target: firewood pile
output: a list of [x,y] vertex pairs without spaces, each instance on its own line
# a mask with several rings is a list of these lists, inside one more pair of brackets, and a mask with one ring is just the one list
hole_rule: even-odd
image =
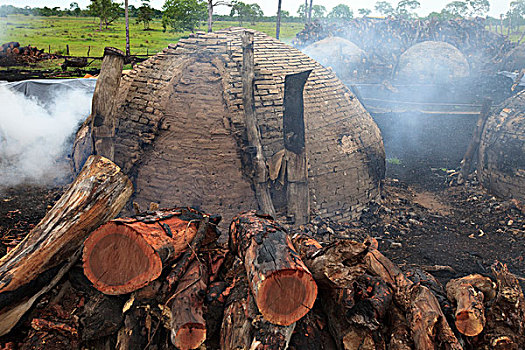
[[505,36],[486,30],[484,21],[480,19],[470,20],[463,19],[447,20],[412,20],[389,18],[384,19],[366,18],[357,18],[350,21],[336,22],[322,22],[316,21],[306,25],[305,29],[297,34],[294,45],[301,48],[330,36],[339,36],[351,41],[356,44],[368,54],[371,61],[379,64],[394,65],[400,55],[413,45],[425,41],[444,41],[456,47],[465,54],[474,70],[485,68],[489,69],[503,58],[515,46]]
[[181,349],[400,349],[519,349],[525,347],[525,300],[517,278],[502,264],[493,265],[494,279],[477,274],[451,280],[443,287],[434,277],[420,270],[403,271],[378,251],[378,243],[374,238],[348,239],[344,227],[325,222],[317,222],[288,231],[271,217],[254,211],[241,213],[231,222],[227,244],[216,227],[221,218],[190,208],[159,209],[154,205],[132,217],[108,220],[119,212],[131,195],[131,184],[116,165],[101,156],[91,156],[76,180],[21,243],[0,260],[0,344],[1,349],[166,349],[175,347]]
[[0,65],[5,66],[17,65],[37,62],[41,60],[52,59],[57,57],[55,56],[44,52],[44,49],[39,49],[30,45],[26,46],[21,46],[19,42],[9,42],[0,46]]

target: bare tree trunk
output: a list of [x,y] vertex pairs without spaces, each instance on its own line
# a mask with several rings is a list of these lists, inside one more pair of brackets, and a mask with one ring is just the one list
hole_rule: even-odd
[[305,24],[308,23],[308,0],[305,0],[304,14],[304,18]]
[[281,17],[281,12],[282,0],[278,0],[278,8],[277,15],[276,32],[276,38],[279,39],[280,35]]
[[210,33],[212,32],[213,14],[213,0],[208,0],[208,33]]
[[130,56],[130,47],[129,30],[129,26],[128,7],[128,0],[125,0],[125,18],[126,36],[126,56]]
[[312,17],[313,4],[313,0],[310,0],[310,3],[308,13],[308,22],[311,23]]

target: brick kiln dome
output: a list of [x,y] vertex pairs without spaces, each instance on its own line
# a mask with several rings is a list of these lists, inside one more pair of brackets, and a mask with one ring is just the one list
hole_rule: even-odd
[[326,67],[332,67],[340,77],[344,77],[350,75],[365,63],[366,57],[365,52],[352,42],[346,39],[338,37],[329,37],[312,44],[303,49],[302,51]]
[[396,79],[403,82],[420,83],[450,83],[455,79],[468,77],[470,73],[468,61],[461,51],[449,43],[437,41],[425,41],[412,46],[401,55],[396,70]]
[[507,100],[487,119],[479,146],[479,158],[478,173],[482,184],[493,193],[504,198],[515,198],[525,202],[525,90]]
[[[243,58],[241,35],[247,30],[240,28],[232,28],[215,33],[192,35],[144,62],[122,80],[115,109],[117,120],[115,140],[115,161],[133,180],[135,187],[134,201],[143,206],[156,201],[162,207],[177,205],[195,206],[212,213],[222,214],[226,226],[240,210],[257,209],[257,201],[252,188],[250,159],[254,150],[247,146],[241,74]],[[286,211],[286,192],[279,180],[284,178],[281,155],[284,147],[283,125],[285,113],[284,103],[287,75],[311,70],[304,89],[304,143],[309,164],[308,173],[310,208],[317,214],[339,220],[348,220],[360,213],[367,203],[378,196],[380,181],[384,174],[384,150],[380,132],[373,120],[354,96],[330,71],[299,51],[262,33],[254,32],[254,87],[255,111],[260,131],[264,156],[275,181],[271,181],[271,192],[276,211]],[[297,89],[289,85],[291,93]]]
[[519,45],[508,53],[503,59],[501,66],[501,70],[508,71],[518,71],[525,68],[525,45]]

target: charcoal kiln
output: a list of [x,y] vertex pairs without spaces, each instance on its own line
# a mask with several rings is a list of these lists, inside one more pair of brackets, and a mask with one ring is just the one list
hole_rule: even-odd
[[479,147],[478,175],[483,186],[493,193],[504,198],[514,198],[525,202],[525,92],[520,92],[519,94],[508,99],[489,116],[485,124]]
[[326,67],[332,67],[340,79],[346,79],[356,77],[360,71],[362,71],[366,65],[367,61],[365,52],[352,42],[340,37],[329,37],[312,44],[303,49],[302,51]]
[[456,80],[468,77],[470,73],[469,70],[469,64],[466,58],[460,50],[448,43],[436,41],[426,41],[417,44],[411,47],[400,56],[395,74],[398,81],[408,83],[430,83],[439,84],[450,83]]
[[[114,144],[114,160],[133,180],[136,191],[132,200],[145,208],[152,201],[163,207],[183,204],[222,214],[227,224],[238,211],[261,208],[261,199],[267,192],[276,211],[300,222],[291,206],[299,206],[308,213],[338,220],[347,220],[358,215],[368,202],[379,196],[379,184],[384,175],[384,148],[379,130],[370,116],[350,91],[330,71],[299,51],[264,34],[239,28],[232,28],[211,34],[194,34],[146,61],[122,79],[111,113],[115,121]],[[249,77],[243,68],[247,47],[241,40],[246,35],[253,35],[253,84],[242,84]],[[85,143],[81,137],[87,133],[82,129],[77,136],[75,154]],[[255,116],[255,130],[247,124],[249,114]],[[303,198],[303,203],[291,203],[290,197]],[[76,158],[78,170],[86,154]]]
[[500,69],[504,71],[514,72],[515,71],[519,71],[525,68],[525,45],[520,45],[515,48],[506,54],[501,63]]

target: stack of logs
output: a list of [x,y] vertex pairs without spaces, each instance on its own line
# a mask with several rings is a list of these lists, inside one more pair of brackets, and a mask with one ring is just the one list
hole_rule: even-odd
[[240,214],[231,223],[228,243],[222,244],[217,228],[220,218],[189,208],[158,209],[154,206],[132,217],[108,220],[119,212],[131,195],[131,184],[116,165],[99,156],[91,156],[79,176],[64,195],[20,245],[0,260],[0,335],[17,328],[0,340],[2,349],[62,349],[67,348],[166,349],[175,347],[181,349],[379,349],[522,349],[525,345],[525,299],[517,279],[501,263],[493,267],[495,281],[485,276],[473,275],[449,281],[445,289],[431,276],[419,270],[403,272],[377,250],[377,242],[371,239],[363,243],[341,238],[321,243],[310,236],[298,233],[292,237],[272,217],[253,211]]
[[44,52],[44,49],[39,49],[30,45],[26,46],[21,46],[19,42],[9,42],[0,46],[0,61],[15,61],[18,63],[30,63],[38,61],[44,59],[49,59],[55,57],[51,55]]

